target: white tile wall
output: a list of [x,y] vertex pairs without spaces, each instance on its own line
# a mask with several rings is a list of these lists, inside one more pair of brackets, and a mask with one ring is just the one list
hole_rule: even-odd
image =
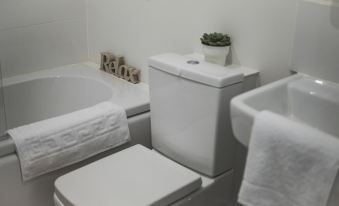
[[48,68],[87,60],[87,49],[86,0],[2,0],[0,8],[0,59],[3,63],[3,71],[4,77],[6,77]]
[[300,3],[298,12],[296,36],[295,41],[293,63],[297,71],[321,78],[339,83],[339,7],[339,0],[334,1],[324,0],[307,0]]
[[0,30],[16,27],[26,26],[54,21],[69,19],[82,18],[85,16],[85,6],[84,0],[19,0],[1,0],[0,13]]
[[[100,51],[109,50],[125,56],[128,63],[142,69],[142,78],[143,82],[148,82],[148,73],[147,58],[152,55],[165,52],[172,52],[187,53],[200,50],[199,38],[202,33],[207,32],[217,31],[230,33],[233,39],[232,54],[233,62],[260,70],[263,83],[267,83],[289,75],[293,44],[296,12],[296,5],[299,0],[211,0],[207,1],[185,0],[141,0],[137,1],[123,0],[2,0],[0,8],[0,59],[3,63],[3,72],[6,77],[61,65],[83,61],[89,59],[99,62]],[[334,20],[336,16],[332,9],[329,18],[333,25],[337,25]]]
[[44,69],[86,60],[87,54],[85,29],[86,27],[86,21],[79,19],[81,20],[68,20],[36,25],[3,31],[0,32],[0,50],[2,50],[3,66],[3,73],[5,77],[32,72],[40,69]]
[[130,0],[88,0],[88,35],[89,57],[98,62],[98,52],[105,50],[111,50],[124,55],[129,63],[142,69],[142,81],[148,82],[147,56],[169,51],[185,53],[200,50],[199,38],[202,33],[216,31],[230,33],[233,38],[233,46],[232,50],[233,62],[238,63],[261,70],[264,83],[273,81],[288,75],[291,55],[295,21],[297,0],[210,0],[206,1],[188,0],[140,0],[136,1]]
[[1,61],[0,64],[0,137],[5,133],[6,129],[6,123],[4,103],[4,98],[2,88],[2,78],[1,65]]

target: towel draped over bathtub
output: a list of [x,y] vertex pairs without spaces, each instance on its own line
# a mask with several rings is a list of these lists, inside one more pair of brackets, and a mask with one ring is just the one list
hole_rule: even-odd
[[64,115],[23,126],[7,131],[15,142],[17,154],[20,161],[22,175],[24,182],[41,175],[64,167],[83,160],[99,153],[123,144],[129,141],[130,137],[127,119],[125,111],[122,107],[115,105],[110,102],[104,102],[91,107]]

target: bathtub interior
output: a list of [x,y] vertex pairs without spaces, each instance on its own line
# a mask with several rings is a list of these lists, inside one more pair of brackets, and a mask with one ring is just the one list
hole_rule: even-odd
[[4,85],[3,89],[7,128],[9,129],[62,115],[89,107],[104,101],[110,101],[123,107],[126,111],[128,117],[140,114],[149,111],[149,90],[148,85],[143,83],[133,84],[99,70],[99,65],[89,62],[84,62],[40,71],[8,78],[3,80]]
[[112,92],[110,88],[98,81],[75,77],[64,77],[60,78],[56,77],[49,77],[6,86],[4,88],[5,103],[6,107],[7,125],[8,128],[13,128],[27,124],[65,114],[92,106],[100,102],[110,100]]

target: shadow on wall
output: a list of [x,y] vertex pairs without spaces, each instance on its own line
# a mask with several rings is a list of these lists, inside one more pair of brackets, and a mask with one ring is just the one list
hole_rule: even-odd
[[330,19],[331,23],[335,28],[339,30],[339,0],[332,0],[332,3],[330,13]]

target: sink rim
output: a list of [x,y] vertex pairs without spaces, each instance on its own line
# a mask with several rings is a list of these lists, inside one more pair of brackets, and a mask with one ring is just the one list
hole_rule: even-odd
[[[258,88],[242,94],[235,97],[231,100],[231,119],[233,132],[236,139],[241,143],[246,146],[248,145],[250,138],[252,127],[255,117],[260,111],[254,109],[249,106],[245,103],[245,100],[250,98],[258,94],[272,89],[279,86],[286,84],[291,81],[298,79],[300,79],[304,76],[300,74],[296,74],[277,81],[263,86]],[[246,126],[239,126],[239,124],[243,124]],[[247,116],[247,119],[244,119],[243,116]]]
[[[269,90],[280,89],[284,87],[288,88],[288,84],[296,81],[302,79],[306,79],[311,80],[318,84],[333,87],[339,88],[339,84],[338,84],[300,73],[298,73],[285,78],[269,84],[263,86],[248,92],[235,97],[231,101],[231,119],[233,131],[235,138],[241,143],[245,146],[247,146],[249,142],[254,121],[256,115],[265,110],[270,111],[282,116],[289,118],[294,121],[299,121],[294,119],[292,114],[287,111],[287,113],[280,113],[276,111],[271,111],[269,108],[265,109],[256,109],[255,106],[250,106],[250,103],[246,103],[246,101],[250,100],[256,96],[272,92]],[[323,132],[327,133],[326,131],[322,130]],[[306,121],[305,124],[309,124]]]

